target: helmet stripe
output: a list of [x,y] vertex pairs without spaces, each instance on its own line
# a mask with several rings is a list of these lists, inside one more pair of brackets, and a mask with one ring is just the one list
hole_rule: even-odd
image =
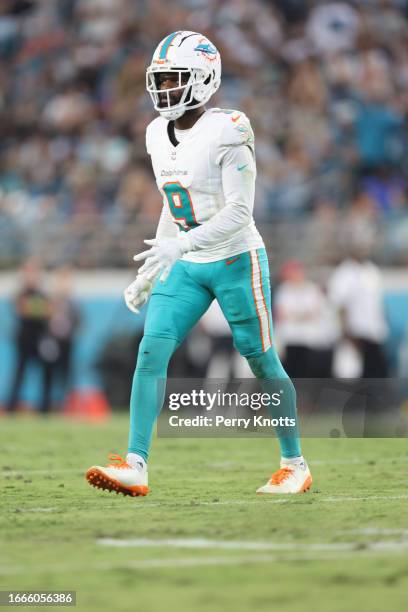
[[159,58],[161,60],[166,59],[167,53],[170,46],[175,37],[181,32],[178,31],[171,34],[165,39],[163,43],[160,51]]

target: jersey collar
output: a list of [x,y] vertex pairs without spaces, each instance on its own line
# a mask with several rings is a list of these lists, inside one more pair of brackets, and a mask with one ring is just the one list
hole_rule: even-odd
[[[173,120],[168,122],[167,127],[167,133],[171,144],[176,147],[180,144],[175,135],[175,121]],[[208,108],[198,119],[189,131],[189,136],[195,130],[197,126],[201,124],[203,119],[209,112]]]

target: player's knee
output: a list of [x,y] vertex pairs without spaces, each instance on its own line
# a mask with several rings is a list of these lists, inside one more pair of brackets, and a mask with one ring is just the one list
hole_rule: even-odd
[[246,356],[248,363],[253,373],[256,377],[261,379],[276,378],[284,379],[288,377],[286,372],[283,367],[274,347],[272,347],[265,352],[258,355]]
[[169,361],[177,345],[177,341],[169,338],[161,338],[150,336],[144,336],[139,346],[139,350],[136,368],[136,372],[147,375],[156,376],[165,375]]

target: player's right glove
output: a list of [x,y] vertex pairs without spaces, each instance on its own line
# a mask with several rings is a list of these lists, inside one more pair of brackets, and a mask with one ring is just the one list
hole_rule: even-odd
[[147,279],[144,275],[139,274],[136,278],[124,291],[124,296],[127,307],[136,314],[139,314],[139,309],[148,301],[152,288],[153,284],[152,280]]
[[177,260],[182,257],[183,254],[192,249],[191,240],[187,234],[180,234],[175,238],[168,238],[144,240],[151,248],[134,256],[134,261],[146,260],[144,264],[138,271],[149,278],[160,276],[160,282],[164,282],[168,277],[172,267]]

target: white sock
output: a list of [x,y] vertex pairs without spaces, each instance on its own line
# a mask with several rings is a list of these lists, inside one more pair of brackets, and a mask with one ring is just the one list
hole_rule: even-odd
[[306,466],[307,464],[303,456],[298,456],[300,457],[290,458],[283,458],[282,456],[280,463],[281,467],[300,466]]
[[140,471],[145,471],[147,470],[147,466],[146,462],[143,457],[135,453],[128,453],[126,458],[126,462],[134,468],[139,470]]

